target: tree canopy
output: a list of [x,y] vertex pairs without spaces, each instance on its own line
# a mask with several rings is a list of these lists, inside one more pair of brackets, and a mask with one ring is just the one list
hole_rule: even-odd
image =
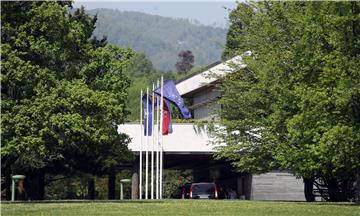
[[179,52],[178,56],[178,60],[175,65],[177,72],[181,74],[185,74],[186,73],[192,69],[194,65],[194,56],[190,50],[184,50],[180,52]]
[[2,51],[1,62],[2,72],[1,76],[2,82],[1,88],[2,100],[1,106],[2,114],[2,149],[1,154],[2,170],[5,175],[22,173],[37,170],[56,173],[74,170],[81,170],[86,172],[99,174],[117,166],[124,162],[132,159],[132,155],[127,148],[129,139],[126,135],[117,133],[117,125],[123,123],[129,113],[126,109],[127,91],[129,84],[129,79],[124,75],[124,71],[134,53],[131,49],[125,49],[114,46],[106,45],[106,40],[92,38],[92,33],[95,27],[96,17],[92,17],[86,14],[83,8],[70,13],[68,8],[71,4],[67,2],[2,2],[1,17],[2,22],[1,31]]
[[[292,170],[297,176],[315,180],[315,186],[326,188],[327,193],[322,194],[324,198],[334,201],[349,200],[353,195],[353,182],[357,171],[360,167],[360,15],[360,5],[356,2],[259,2],[255,3],[241,3],[230,14],[231,25],[227,37],[226,49],[223,54],[224,58],[242,54],[247,67],[224,78],[221,87],[223,95],[220,101],[222,108],[220,112],[221,122],[215,133],[217,140],[227,144],[219,149],[218,158],[227,158],[240,171],[252,173],[260,173],[276,168]],[[246,51],[251,51],[251,56],[243,56]]]

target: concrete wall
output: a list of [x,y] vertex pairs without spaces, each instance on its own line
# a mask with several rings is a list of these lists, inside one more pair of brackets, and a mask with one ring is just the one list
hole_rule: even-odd
[[[192,124],[187,124],[173,123],[173,133],[163,136],[164,142],[164,152],[184,153],[188,153],[190,152],[194,153],[198,152],[205,153],[214,152],[214,145],[210,145],[208,142],[212,140],[206,132],[206,128],[203,130],[197,129],[196,125]],[[125,133],[131,138],[131,142],[129,143],[128,148],[132,151],[136,152],[140,150],[140,144],[142,138],[142,150],[145,151],[147,137],[141,133],[140,124],[129,124],[118,125],[118,133]],[[153,149],[152,148],[152,141],[151,137],[148,137],[150,146],[149,150]],[[156,151],[156,138],[155,140],[154,147]]]
[[194,95],[193,100],[193,107],[194,119],[199,120],[207,120],[211,118],[216,110],[220,109],[220,105],[218,103],[214,103],[220,95],[220,94],[221,93],[213,88],[203,91],[202,91]]
[[251,199],[256,200],[278,200],[305,201],[303,179],[298,179],[290,173],[277,171],[271,172],[259,175],[254,175],[252,178],[252,188]]
[[206,90],[195,94],[193,100],[193,105],[204,103],[205,103],[210,100],[216,98],[220,96],[220,92],[213,88],[211,89]]
[[202,106],[195,109],[194,108],[193,114],[194,112],[194,119],[197,120],[208,120],[216,118],[215,112],[220,109],[220,105],[218,104],[209,104]]

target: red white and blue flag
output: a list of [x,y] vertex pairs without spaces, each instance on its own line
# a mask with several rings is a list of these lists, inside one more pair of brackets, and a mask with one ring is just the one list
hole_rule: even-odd
[[164,111],[163,112],[163,127],[162,134],[164,135],[168,135],[166,134],[172,133],[172,114],[170,106],[170,103],[165,99],[164,98],[163,107]]

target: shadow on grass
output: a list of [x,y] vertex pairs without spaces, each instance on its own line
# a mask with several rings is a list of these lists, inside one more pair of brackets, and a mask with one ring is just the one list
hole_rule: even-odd
[[1,204],[47,204],[66,203],[163,203],[166,201],[162,200],[29,200],[27,201],[13,201],[15,202],[9,201],[1,201]]
[[303,205],[315,205],[340,206],[351,206],[349,207],[356,206],[360,206],[360,203],[352,202],[331,202],[319,201],[315,202],[297,201],[290,201],[286,200],[282,201],[280,200],[276,201],[272,200],[246,200],[250,202],[254,201],[252,202],[275,203],[282,203],[287,204],[287,203]]
[[159,203],[172,202],[183,201],[198,202],[215,201],[213,202],[222,201],[240,202],[259,203],[271,203],[288,204],[311,205],[337,206],[348,207],[359,206],[360,208],[360,203],[350,202],[317,202],[295,201],[281,201],[259,200],[226,200],[228,199],[220,200],[200,200],[168,199],[161,200],[50,200],[16,201],[1,201],[1,204],[45,204],[68,203],[137,203],[150,204]]

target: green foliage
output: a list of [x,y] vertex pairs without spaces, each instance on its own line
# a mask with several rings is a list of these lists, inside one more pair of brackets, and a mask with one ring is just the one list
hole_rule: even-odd
[[218,139],[228,145],[221,148],[218,157],[226,157],[241,171],[257,173],[274,168],[292,169],[296,175],[308,178],[318,178],[328,187],[331,200],[345,200],[352,196],[349,191],[356,172],[360,167],[360,85],[360,27],[360,5],[355,2],[260,2],[253,4],[240,4],[230,15],[231,25],[227,39],[227,47],[222,56],[230,56],[251,51],[252,55],[243,58],[248,67],[224,78],[222,87],[223,96],[220,102],[223,108],[220,113],[222,127],[215,129]]
[[117,133],[117,125],[124,122],[128,113],[126,109],[127,89],[129,85],[129,79],[123,74],[129,60],[134,54],[133,50],[120,48],[115,46],[105,46],[104,40],[90,39],[96,19],[90,18],[81,8],[70,15],[67,8],[68,2],[3,2],[1,8],[2,30],[1,61],[2,73],[1,77],[2,81],[2,128],[1,132],[2,142],[2,169],[10,169],[14,172],[30,169],[46,169],[55,173],[65,170],[69,171],[75,169],[96,173],[105,171],[109,168],[118,166],[121,162],[133,159],[127,147],[129,139],[126,135]]
[[[59,175],[48,175],[46,180],[48,183],[45,189],[45,198],[49,200],[58,200],[81,199],[88,199],[88,181],[93,178],[95,185],[95,199],[100,200],[108,200],[108,176],[94,176],[89,174],[77,172],[73,175],[69,176]],[[119,200],[120,194],[120,179],[131,179],[131,172],[128,170],[123,170],[116,175],[115,198]],[[131,199],[131,183],[129,184],[124,184],[124,199]]]
[[145,53],[153,63],[156,68],[165,71],[173,70],[177,59],[177,54],[182,50],[186,50],[190,49],[195,57],[195,65],[209,64],[215,61],[219,60],[225,41],[226,29],[192,24],[188,20],[180,19],[175,19],[136,12],[123,12],[115,10],[105,9],[88,10],[88,13],[95,15],[96,13],[98,18],[94,35],[98,37],[106,35],[110,43],[125,47],[129,47],[139,52]]
[[194,56],[190,50],[184,50],[180,52],[179,51],[178,58],[179,58],[175,65],[177,72],[181,74],[181,73],[185,73],[185,74],[193,68],[194,64]]
[[171,195],[176,191],[178,187],[182,186],[186,183],[189,183],[193,181],[193,177],[192,172],[191,170],[182,170],[166,169],[168,170],[164,170],[164,177],[163,185],[164,183],[163,190],[163,197],[166,198],[171,198]]
[[231,24],[227,32],[225,48],[222,55],[222,60],[226,60],[236,55],[239,51],[243,50],[247,46],[247,42],[245,41],[243,37],[239,37],[240,35],[244,35],[249,27],[252,20],[252,16],[254,15],[253,7],[248,4],[238,4],[237,8],[231,11],[229,15],[229,23]]
[[128,95],[127,102],[128,110],[130,114],[127,119],[127,121],[138,121],[140,113],[140,93],[142,89],[145,94],[148,86],[150,94],[152,91],[152,86],[153,82],[156,86],[157,79],[158,81],[162,75],[164,80],[171,79],[176,79],[176,74],[170,71],[166,72],[159,71],[154,68],[151,62],[144,54],[140,53],[141,54],[136,54],[131,58],[129,63],[124,72],[130,79],[131,84],[128,90]]
[[52,175],[51,177],[59,180],[49,182],[46,186],[45,192],[45,199],[53,200],[76,199],[86,199],[88,195],[87,185],[88,183],[88,179],[90,176],[86,174],[80,174],[69,177],[68,177],[61,175]]
[[151,61],[142,53],[137,53],[131,58],[129,63],[127,67],[126,73],[132,77],[137,77],[150,76],[153,74],[151,73],[156,73],[156,72]]

